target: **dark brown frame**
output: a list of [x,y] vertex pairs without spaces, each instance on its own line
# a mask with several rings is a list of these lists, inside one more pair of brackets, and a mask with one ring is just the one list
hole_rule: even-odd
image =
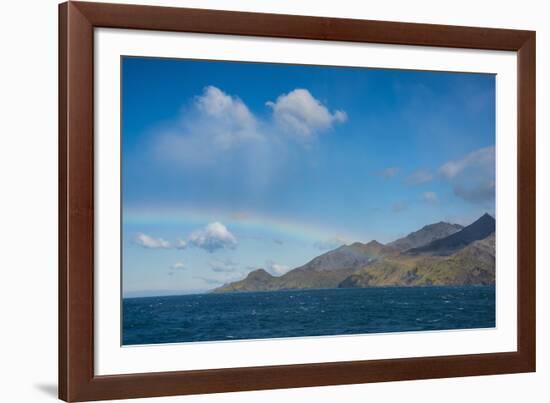
[[[59,398],[71,402],[90,400],[113,399],[314,386],[526,372],[535,371],[535,137],[535,32],[527,31],[373,21],[144,6],[69,2],[59,5]],[[101,27],[291,38],[514,51],[518,54],[518,309],[518,352],[325,363],[105,376],[94,376],[94,204],[93,89],[94,43],[93,32],[95,27]]]

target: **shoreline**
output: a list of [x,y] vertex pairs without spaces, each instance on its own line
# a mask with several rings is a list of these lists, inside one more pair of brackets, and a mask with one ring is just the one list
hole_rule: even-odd
[[405,285],[390,285],[367,287],[343,287],[321,288],[299,288],[289,289],[267,290],[259,290],[249,291],[245,290],[241,291],[231,291],[217,292],[213,290],[197,293],[173,294],[144,296],[134,297],[122,297],[122,301],[126,300],[152,298],[162,298],[185,297],[212,295],[252,294],[278,293],[312,291],[342,290],[363,290],[386,289],[396,289],[401,288],[406,289],[427,288],[431,289],[438,288],[470,288],[495,287],[496,284],[476,284],[472,285],[413,285],[409,286]]

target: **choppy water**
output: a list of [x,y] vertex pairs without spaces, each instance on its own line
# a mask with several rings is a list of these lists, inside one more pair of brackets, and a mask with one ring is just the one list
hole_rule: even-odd
[[301,290],[290,291],[214,294],[135,298],[123,299],[123,345],[271,338],[435,330],[484,328],[495,327],[495,286],[478,287],[399,287],[352,289]]

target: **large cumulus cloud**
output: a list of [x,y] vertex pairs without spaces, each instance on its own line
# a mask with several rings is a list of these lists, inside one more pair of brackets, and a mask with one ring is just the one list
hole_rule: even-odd
[[473,151],[469,153],[461,158],[446,162],[439,170],[443,178],[450,183],[456,196],[471,203],[476,203],[493,202],[495,199],[495,146],[490,146]]

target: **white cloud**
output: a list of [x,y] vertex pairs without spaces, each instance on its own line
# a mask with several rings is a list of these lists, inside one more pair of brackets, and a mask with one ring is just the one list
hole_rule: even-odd
[[428,203],[438,203],[439,200],[437,195],[435,192],[427,191],[429,192],[424,192],[421,197],[423,201],[424,201]]
[[332,113],[306,89],[295,89],[287,94],[280,95],[275,102],[269,101],[265,104],[273,110],[273,115],[276,122],[285,131],[297,134],[305,138],[311,137],[314,133],[332,128],[333,123],[341,123],[347,121],[347,114],[343,111],[337,110]]
[[424,169],[420,169],[411,173],[408,177],[406,181],[408,185],[414,186],[423,184],[429,182],[434,179],[433,178],[433,174],[428,170]]
[[256,119],[245,104],[238,98],[227,94],[218,88],[213,86],[209,86],[204,89],[203,94],[195,98],[195,104],[198,110],[204,114],[209,120],[215,122],[217,127],[210,127],[210,131],[204,133],[210,135],[215,143],[223,148],[228,148],[234,143],[238,141],[257,138],[260,135],[255,131],[256,127]]
[[192,106],[184,111],[178,124],[167,129],[159,136],[156,150],[158,157],[163,160],[176,161],[189,165],[201,165],[214,163],[220,155],[231,149],[237,148],[243,145],[263,140],[264,136],[259,130],[257,120],[242,100],[235,96],[227,94],[218,88],[213,86],[204,87],[203,93],[195,97]]
[[173,270],[182,270],[186,269],[186,267],[184,263],[180,261],[179,261],[170,266],[170,268]]
[[171,247],[169,242],[161,238],[155,238],[150,236],[143,233],[137,233],[134,239],[135,243],[145,248],[154,249],[167,249]]
[[214,222],[209,224],[205,227],[192,233],[188,239],[189,243],[195,246],[206,250],[211,253],[217,250],[225,248],[231,249],[236,247],[237,243],[236,237],[220,222]]
[[343,111],[330,112],[306,90],[295,90],[278,98],[276,102],[271,102],[264,112],[271,110],[274,115],[263,118],[268,114],[255,115],[245,101],[214,86],[206,86],[202,93],[192,98],[176,119],[156,128],[151,134],[151,156],[155,161],[135,161],[136,164],[150,163],[153,167],[159,164],[162,169],[173,170],[179,174],[196,176],[215,187],[231,182],[235,192],[263,192],[294,160],[302,160],[302,156],[294,152],[296,140],[305,148],[311,144],[317,132],[329,129],[336,122],[342,122],[347,119]]
[[267,260],[269,261],[266,261],[266,265],[265,270],[269,272],[271,274],[277,276],[283,275],[284,274],[290,270],[290,267],[285,265],[279,264],[271,260]]
[[203,111],[208,115],[220,118],[231,119],[236,123],[243,127],[255,124],[254,123],[254,118],[247,107],[239,98],[228,95],[218,88],[214,86],[205,87],[202,95],[196,97],[196,102],[199,109]]
[[468,154],[461,159],[447,162],[440,169],[441,174],[448,179],[453,179],[466,170],[473,167],[485,166],[489,165],[494,168],[495,158],[495,150],[494,146],[491,146],[474,151]]
[[[234,249],[237,245],[237,239],[221,222],[213,222],[200,229],[193,232],[188,236],[187,240],[179,239],[172,243],[161,238],[157,238],[141,233],[136,234],[133,242],[145,248],[156,249],[170,249],[168,248],[185,249],[191,245],[213,252],[219,249],[225,248]],[[235,266],[236,265],[228,261],[223,262],[227,267],[230,263]]]
[[451,184],[455,195],[467,201],[474,203],[481,203],[494,202],[495,198],[495,150],[494,145],[476,150],[464,156],[463,158],[447,162],[441,167],[439,171],[442,177]]
[[186,241],[181,239],[177,239],[175,243],[175,248],[181,250],[186,249],[187,245],[187,243]]

